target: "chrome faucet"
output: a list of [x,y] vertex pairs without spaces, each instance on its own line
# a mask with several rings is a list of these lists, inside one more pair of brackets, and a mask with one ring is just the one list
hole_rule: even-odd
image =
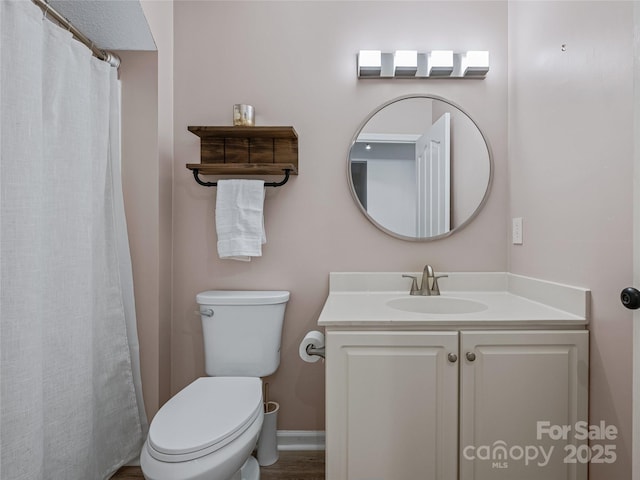
[[[434,278],[434,273],[433,269],[431,265],[428,264],[424,266],[423,272],[421,286],[419,294],[423,296],[429,296],[435,293],[432,290],[429,286],[430,281]],[[439,290],[437,294],[439,295]]]
[[411,275],[403,274],[402,277],[413,279],[410,292],[410,295],[429,296],[439,296],[440,292],[438,284],[438,279],[449,275],[440,275],[436,276],[431,265],[427,264],[424,268],[420,286],[418,289],[417,281],[417,277]]

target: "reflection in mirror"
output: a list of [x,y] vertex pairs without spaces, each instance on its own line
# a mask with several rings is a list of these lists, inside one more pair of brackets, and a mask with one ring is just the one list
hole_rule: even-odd
[[484,136],[472,119],[457,106],[441,98],[424,95],[410,95],[393,100],[376,109],[365,121],[354,137],[349,153],[348,172],[353,195],[365,215],[383,231],[397,237],[410,240],[429,240],[446,236],[465,225],[476,215],[488,195],[492,174],[491,152]]

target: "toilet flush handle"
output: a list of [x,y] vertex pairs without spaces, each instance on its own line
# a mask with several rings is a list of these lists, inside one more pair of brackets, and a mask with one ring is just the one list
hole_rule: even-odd
[[213,317],[214,315],[214,311],[211,309],[206,309],[199,311],[195,311],[194,314],[203,316],[208,317]]

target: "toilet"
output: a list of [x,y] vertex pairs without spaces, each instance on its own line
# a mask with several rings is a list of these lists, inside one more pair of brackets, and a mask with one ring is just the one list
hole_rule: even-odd
[[285,308],[290,294],[286,291],[206,291],[197,295],[203,329],[206,377],[199,378],[171,398],[158,412],[151,422],[147,439],[142,449],[140,460],[144,477],[149,480],[258,480],[260,475],[258,461],[251,455],[256,445],[264,417],[261,377],[271,375],[279,367],[281,338]]

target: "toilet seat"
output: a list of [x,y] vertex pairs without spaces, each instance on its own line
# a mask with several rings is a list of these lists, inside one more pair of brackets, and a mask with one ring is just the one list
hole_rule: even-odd
[[165,462],[182,462],[202,457],[220,449],[231,442],[245,431],[260,417],[263,408],[260,378],[244,377],[204,377],[198,379],[170,399],[157,413],[150,425],[147,446],[148,453],[158,460]]

